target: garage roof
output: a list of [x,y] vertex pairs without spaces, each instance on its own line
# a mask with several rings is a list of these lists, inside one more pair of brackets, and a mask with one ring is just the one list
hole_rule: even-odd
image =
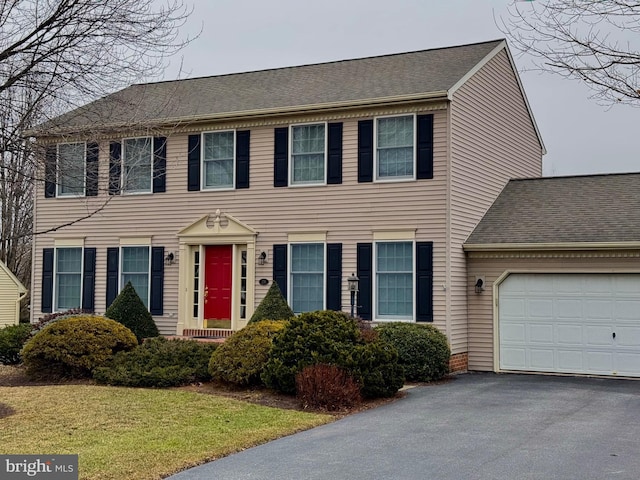
[[515,248],[549,246],[563,246],[560,244],[601,244],[602,246],[634,242],[640,245],[640,173],[597,175],[510,180],[464,244],[465,250],[485,250],[489,248]]

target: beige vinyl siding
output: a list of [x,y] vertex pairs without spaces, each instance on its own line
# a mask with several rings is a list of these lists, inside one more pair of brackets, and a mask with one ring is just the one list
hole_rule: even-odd
[[[205,215],[214,214],[217,209],[229,214],[257,231],[256,255],[267,250],[268,258],[266,265],[256,265],[255,306],[259,303],[268,288],[257,283],[260,278],[272,279],[273,244],[287,243],[288,233],[327,231],[327,243],[343,243],[343,279],[356,270],[356,242],[373,242],[373,229],[416,229],[416,241],[434,241],[434,294],[435,324],[445,329],[444,297],[446,245],[445,227],[446,217],[446,111],[438,109],[435,113],[435,179],[392,183],[357,183],[357,121],[366,117],[353,112],[343,122],[343,183],[336,185],[273,188],[274,127],[289,125],[284,121],[279,125],[251,126],[250,153],[250,189],[187,192],[187,133],[168,135],[167,152],[167,192],[163,193],[109,197],[105,192],[108,167],[108,141],[101,142],[100,159],[101,189],[99,197],[88,199],[39,199],[35,222],[37,231],[46,230],[80,217],[103,204],[104,209],[92,217],[50,234],[37,236],[34,241],[35,249],[34,285],[39,285],[42,277],[42,248],[52,247],[55,237],[85,237],[84,246],[97,248],[95,308],[99,313],[105,310],[106,266],[106,248],[119,246],[119,238],[126,236],[150,236],[152,246],[165,246],[165,252],[179,253],[176,233]],[[178,263],[184,259],[176,258],[176,263],[165,266],[164,316],[155,318],[163,333],[175,333],[178,310]],[[40,288],[35,288],[33,302],[34,318],[40,313]],[[344,279],[342,302],[344,311],[349,310],[349,299]],[[230,125],[219,124],[206,127],[223,129]],[[296,117],[290,121],[303,121],[305,117]],[[415,111],[424,110],[424,106],[416,106]],[[43,196],[41,188],[37,195]]]
[[450,307],[452,352],[457,353],[467,351],[467,339],[473,337],[473,332],[467,328],[467,287],[466,258],[462,248],[463,243],[510,178],[516,178],[540,176],[542,171],[542,149],[515,74],[506,52],[502,49],[454,93],[451,105],[451,133],[450,242]]
[[[469,252],[467,287],[469,298],[469,370],[494,371],[494,322],[495,304],[493,294],[493,283],[506,272],[513,273],[640,273],[640,252],[636,251],[599,251],[501,252]],[[479,294],[474,293],[475,276],[482,276],[485,280],[485,291]]]
[[7,325],[16,325],[19,321],[19,305],[18,301],[21,295],[21,288],[17,285],[12,277],[0,266],[0,328],[1,328]]

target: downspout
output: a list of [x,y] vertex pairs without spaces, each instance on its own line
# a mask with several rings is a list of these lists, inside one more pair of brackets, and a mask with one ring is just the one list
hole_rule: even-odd
[[445,206],[446,224],[445,255],[445,280],[443,286],[445,293],[445,333],[451,345],[452,324],[451,315],[451,224],[451,200],[452,178],[452,140],[451,136],[452,128],[452,102],[449,101],[447,110],[447,136],[446,173],[447,177],[446,182],[447,186],[446,191],[446,202]]

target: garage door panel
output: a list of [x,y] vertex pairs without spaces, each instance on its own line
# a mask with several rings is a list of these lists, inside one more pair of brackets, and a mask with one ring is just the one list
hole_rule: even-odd
[[614,364],[614,356],[612,352],[598,351],[586,351],[585,353],[587,372],[603,374],[610,374],[615,371]]
[[535,298],[526,301],[527,307],[526,312],[530,318],[536,318],[553,319],[553,300]]
[[572,349],[558,349],[557,353],[558,363],[558,368],[561,369],[565,372],[582,372],[584,369],[584,359],[582,350]]
[[545,369],[554,368],[554,353],[553,349],[547,349],[529,348],[529,362],[528,367],[533,370]]
[[554,303],[556,307],[555,312],[555,318],[564,319],[571,319],[580,320],[582,317],[582,299],[556,299]]
[[529,332],[528,339],[529,343],[538,343],[549,344],[554,341],[554,328],[553,324],[530,323],[529,326]]
[[588,300],[588,299],[584,301],[584,307],[583,311],[585,320],[600,320],[605,319],[610,321],[614,317],[615,303],[613,299],[608,299]]
[[640,352],[621,352],[616,355],[617,371],[617,375],[632,376],[637,376],[637,367],[640,361]]
[[556,342],[560,345],[583,345],[583,326],[581,325],[560,324],[556,326]]
[[590,326],[585,327],[585,346],[587,347],[596,346],[594,347],[607,346],[614,346],[613,335],[613,330],[611,326]]
[[500,307],[505,316],[511,319],[519,318],[522,319],[526,318],[525,311],[525,302],[524,298],[508,298],[502,303]]
[[522,343],[523,345],[526,341],[526,325],[523,323],[512,323],[501,326],[501,336],[507,341],[511,344]]
[[640,350],[640,326],[620,327],[619,325],[616,329],[616,337],[615,341],[618,346],[623,347],[636,347]]
[[526,358],[526,349],[523,347],[519,348],[516,347],[512,348],[506,348],[502,350],[501,355],[501,360],[503,363],[505,369],[520,370],[525,370],[527,365]]
[[620,299],[616,302],[615,311],[615,318],[617,322],[621,322],[628,321],[635,323],[639,323],[640,311],[640,300],[630,300],[626,299]]
[[498,317],[499,355],[501,369],[514,370],[612,375],[640,376],[640,274],[512,274],[499,287]]

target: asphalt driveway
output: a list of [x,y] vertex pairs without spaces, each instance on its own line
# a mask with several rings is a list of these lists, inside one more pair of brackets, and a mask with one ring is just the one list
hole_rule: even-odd
[[468,374],[459,376],[447,384],[412,388],[405,399],[304,432],[277,440],[172,476],[173,480],[217,479],[234,480],[297,480],[456,479],[581,479],[639,479],[640,475],[640,381],[523,375]]

